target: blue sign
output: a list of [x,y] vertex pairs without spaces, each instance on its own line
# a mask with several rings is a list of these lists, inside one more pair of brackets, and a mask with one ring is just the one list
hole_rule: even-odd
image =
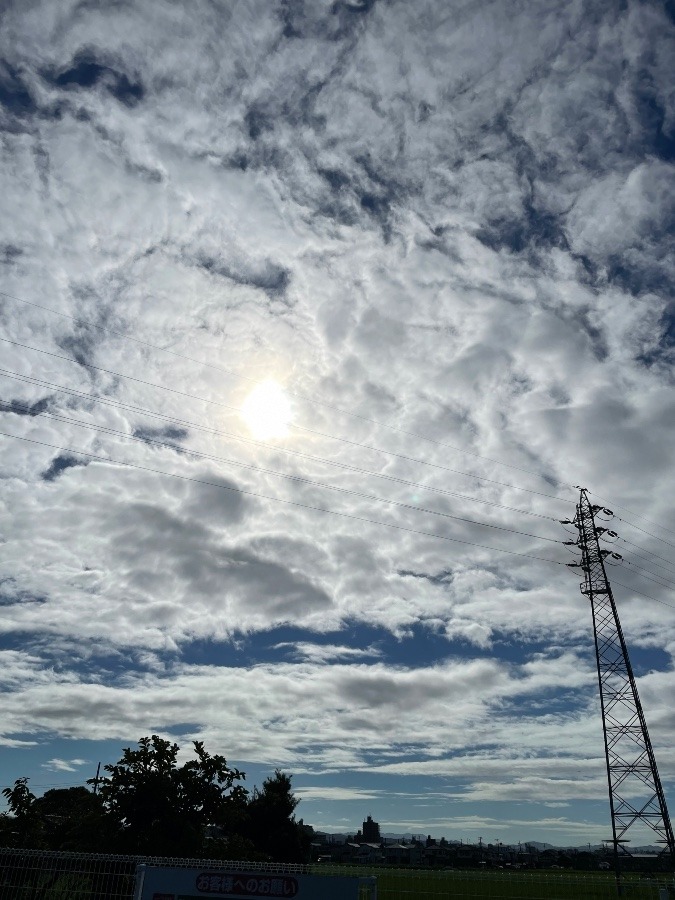
[[370,886],[369,898],[376,900],[376,883],[374,878],[308,875],[279,872],[269,872],[223,869],[192,869],[140,865],[137,870],[134,900],[250,900],[254,898],[276,898],[280,900],[358,900],[361,885]]

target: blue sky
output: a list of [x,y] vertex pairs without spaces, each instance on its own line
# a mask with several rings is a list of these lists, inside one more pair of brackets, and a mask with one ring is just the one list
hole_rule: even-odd
[[[301,2],[46,3],[6,3],[0,26],[0,269],[0,588],[1,770],[5,785],[26,774],[35,790],[84,781],[145,734],[159,733],[186,748],[196,738],[245,771],[251,787],[279,767],[293,774],[303,820],[328,831],[354,831],[369,813],[388,831],[502,842],[596,843],[610,834],[590,613],[565,545],[580,483],[610,509],[622,562],[611,575],[666,793],[675,803],[673,430],[675,154],[675,17],[670,3]],[[277,394],[251,414],[252,391],[273,381]]]

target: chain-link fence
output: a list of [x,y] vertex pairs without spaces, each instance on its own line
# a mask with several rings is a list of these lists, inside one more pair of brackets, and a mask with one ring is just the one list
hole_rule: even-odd
[[[73,853],[48,851],[0,849],[0,900],[133,900],[136,869],[139,864],[209,870],[244,870],[248,872],[337,876],[375,876],[377,883],[377,900],[481,900],[501,900],[615,900],[618,894],[616,881],[611,873],[585,873],[569,871],[453,870],[395,869],[382,867],[335,865],[287,865],[241,861],[204,860]],[[630,900],[675,900],[675,878],[671,875],[642,875],[628,872],[621,880],[621,897]],[[373,892],[364,886],[361,900],[369,900]]]
[[0,900],[132,900],[137,866],[141,864],[181,868],[202,868],[206,869],[243,868],[248,871],[276,873],[307,873],[307,866],[273,864],[256,862],[234,862],[218,860],[200,860],[177,858],[163,858],[31,850],[0,849]]
[[[140,865],[167,868],[199,870],[212,873],[237,871],[247,873],[246,882],[256,881],[258,885],[272,885],[284,876],[320,874],[334,883],[346,872],[312,873],[310,866],[259,862],[177,858],[166,858],[12,849],[0,849],[0,900],[133,900],[137,870]],[[350,874],[364,882],[359,889],[359,900],[376,900],[375,882],[362,870]],[[251,879],[251,875],[266,876]]]

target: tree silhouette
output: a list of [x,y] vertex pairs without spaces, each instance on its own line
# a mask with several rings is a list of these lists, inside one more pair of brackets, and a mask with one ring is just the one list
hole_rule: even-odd
[[311,836],[306,827],[295,821],[294,811],[299,801],[291,792],[291,777],[277,769],[274,776],[265,780],[261,790],[255,789],[247,807],[248,819],[245,832],[255,846],[257,850],[276,861],[283,862],[303,862],[309,860]]
[[99,793],[105,809],[115,825],[114,843],[119,851],[163,855],[201,855],[204,851],[210,825],[226,837],[235,836],[246,806],[247,792],[238,782],[244,778],[244,773],[228,767],[224,756],[208,754],[199,740],[193,743],[196,758],[177,766],[178,745],[153,735],[139,739],[139,749],[124,748],[122,759],[116,764],[103,767],[108,774],[102,781]]
[[46,846],[53,850],[73,850],[93,852],[105,852],[109,848],[112,835],[112,830],[100,796],[83,786],[52,789],[34,801],[35,810],[41,821]]
[[104,766],[105,777],[88,781],[99,789],[95,792],[83,787],[50,790],[37,799],[30,791],[27,778],[18,779],[12,788],[3,789],[10,810],[0,816],[0,846],[23,848],[127,853],[162,856],[203,857],[222,859],[269,859],[299,862],[308,860],[312,829],[295,822],[294,811],[298,803],[291,790],[291,777],[278,770],[250,795],[240,783],[245,774],[228,766],[224,756],[208,754],[201,741],[193,742],[194,757],[178,765],[179,746],[155,735],[141,738],[136,749],[126,748],[117,764]]
[[1,792],[7,801],[9,814],[3,814],[0,824],[0,840],[5,847],[44,847],[43,828],[35,806],[36,798],[28,787],[28,778],[24,777],[16,780],[12,788],[7,787]]

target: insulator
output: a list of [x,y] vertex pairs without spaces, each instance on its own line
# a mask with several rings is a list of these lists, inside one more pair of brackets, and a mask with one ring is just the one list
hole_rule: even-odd
[[605,508],[602,509],[603,513],[609,516],[613,516],[614,514],[612,510]]
[[577,524],[572,520],[567,519],[565,520],[559,520],[560,524],[567,525],[572,525]]
[[574,562],[572,563],[567,563],[566,566],[571,567],[581,567],[581,563]]
[[592,512],[594,513],[603,509],[603,507],[599,505],[592,505],[591,508]]
[[612,558],[619,560],[622,560],[623,558],[624,557],[620,554],[614,552],[612,553],[611,554]]
[[578,543],[574,541],[566,541],[568,542],[563,542],[563,545],[566,546],[578,546]]
[[611,530],[607,530],[606,532],[608,536],[612,537],[613,538],[618,538],[618,534],[616,532]]

